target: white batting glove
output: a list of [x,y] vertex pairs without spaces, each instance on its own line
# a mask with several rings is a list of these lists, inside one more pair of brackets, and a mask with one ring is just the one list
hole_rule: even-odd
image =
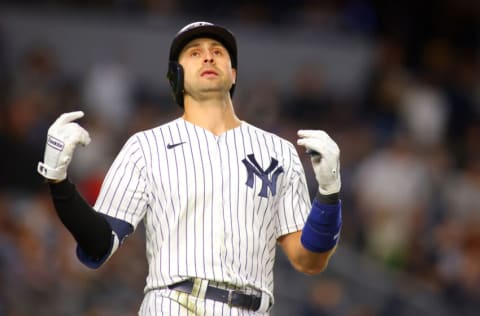
[[337,144],[330,137],[326,132],[319,130],[299,130],[297,135],[301,138],[297,140],[297,144],[306,147],[308,153],[311,154],[311,159],[316,179],[319,185],[319,192],[324,195],[334,194],[339,192],[341,187],[340,168],[340,150]]
[[76,111],[74,112],[64,113],[52,124],[48,130],[47,139],[44,156],[44,162],[39,162],[37,170],[41,175],[47,179],[60,181],[66,179],[67,175],[67,169],[72,157],[76,145],[80,144],[84,146],[88,145],[90,142],[90,137],[87,131],[78,124],[73,121],[84,116],[83,111]]

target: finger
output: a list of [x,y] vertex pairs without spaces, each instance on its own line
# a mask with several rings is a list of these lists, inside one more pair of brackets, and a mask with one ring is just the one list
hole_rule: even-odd
[[88,145],[91,141],[91,139],[88,132],[86,130],[82,128],[80,135],[79,143],[84,146]]
[[319,151],[316,150],[311,148],[309,145],[309,141],[307,139],[303,138],[304,139],[298,139],[297,142],[298,145],[305,146],[306,148],[306,154],[310,156],[313,162],[318,163],[320,160],[322,156]]
[[297,145],[304,146],[305,146],[305,139],[303,138],[301,138],[297,140]]
[[319,152],[320,152],[321,147],[318,141],[318,139],[310,138],[301,138],[303,139],[298,139],[297,142],[298,145],[306,147],[307,150],[313,150]]
[[311,151],[315,151],[317,155],[323,155],[321,156],[328,155],[328,156],[335,155],[339,155],[339,149],[336,143],[327,139],[325,141],[314,138],[305,138],[297,140],[297,143],[307,148],[307,154],[316,154]]
[[319,138],[328,137],[328,135],[325,131],[321,130],[299,130],[296,134],[300,137],[307,138],[305,137]]
[[[311,148],[319,152],[321,148],[325,148],[325,150],[335,152],[339,152],[339,148],[335,141],[331,138],[329,136],[326,132],[320,131],[312,131],[309,135],[313,135],[315,136],[302,138],[297,141],[297,144]],[[301,135],[305,135],[309,133],[303,134]]]
[[318,152],[312,149],[308,149],[306,150],[306,154],[307,154],[311,156],[320,156],[322,155]]
[[84,146],[89,144],[90,142],[90,137],[88,131],[86,130],[77,123],[75,122],[71,122],[73,123],[68,123],[65,125],[61,127],[63,137],[65,138],[66,142],[76,145],[79,144],[84,145]]
[[313,147],[309,139],[299,139],[298,141],[297,139],[297,144],[306,148],[306,154],[307,154],[313,157],[316,156],[321,156],[321,154],[319,151],[318,146]]
[[71,127],[71,131],[73,138],[74,136],[74,141],[76,144],[80,144],[84,146],[88,145],[89,144],[91,140],[88,131],[75,122],[71,123],[69,123],[69,127]]
[[71,122],[84,116],[84,112],[82,111],[73,111],[75,112],[70,112],[62,114],[57,120],[56,123],[59,124],[65,124]]

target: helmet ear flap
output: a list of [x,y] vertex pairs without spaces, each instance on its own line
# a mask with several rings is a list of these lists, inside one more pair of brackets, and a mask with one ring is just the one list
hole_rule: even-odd
[[183,97],[184,93],[184,73],[183,68],[178,62],[174,61],[169,61],[167,74],[167,78],[169,82],[172,89],[172,95],[176,103],[183,108],[184,106],[184,101]]

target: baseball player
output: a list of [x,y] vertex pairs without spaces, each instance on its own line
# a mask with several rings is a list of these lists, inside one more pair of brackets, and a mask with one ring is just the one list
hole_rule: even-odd
[[177,33],[171,45],[167,75],[176,103],[184,109],[183,116],[163,125],[139,132],[129,138],[110,167],[94,207],[87,204],[67,177],[67,169],[76,146],[90,143],[89,133],[74,121],[85,115],[81,111],[62,114],[48,130],[44,161],[38,164],[38,172],[48,180],[54,205],[59,217],[78,243],[76,252],[80,261],[90,268],[97,268],[108,260],[143,219],[146,231],[146,252],[149,268],[139,315],[267,315],[274,301],[273,288],[273,270],[276,246],[280,245],[295,269],[311,276],[324,270],[338,242],[342,222],[341,218],[339,148],[325,132],[317,130],[300,130],[298,144],[309,150],[319,188],[317,197],[310,203],[304,170],[294,146],[282,138],[253,126],[237,117],[232,104],[238,69],[237,46],[234,35],[224,27],[205,22],[196,22],[186,26]]

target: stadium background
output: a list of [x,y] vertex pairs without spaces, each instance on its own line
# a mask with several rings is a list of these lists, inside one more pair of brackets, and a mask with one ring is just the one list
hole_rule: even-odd
[[[234,103],[240,117],[295,142],[297,128],[321,128],[327,130],[342,148],[344,225],[341,243],[326,272],[313,278],[296,273],[279,251],[275,280],[276,302],[272,315],[472,315],[480,309],[480,58],[479,51],[480,3],[466,0],[416,1],[379,1],[355,0],[331,1],[298,0],[240,1],[109,0],[96,1],[12,1],[0,0],[0,315],[12,316],[35,315],[134,315],[141,301],[146,269],[142,228],[137,231],[107,265],[95,272],[82,267],[75,258],[74,241],[56,218],[45,186],[35,169],[42,156],[46,129],[60,112],[81,109],[87,113],[82,122],[92,135],[92,144],[77,151],[69,173],[89,201],[93,202],[103,175],[122,144],[132,132],[165,122],[181,113],[171,99],[165,77],[168,47],[178,28],[194,20],[210,20],[228,27],[235,32],[239,45],[239,77]],[[303,158],[313,193],[316,185],[307,158]]]

